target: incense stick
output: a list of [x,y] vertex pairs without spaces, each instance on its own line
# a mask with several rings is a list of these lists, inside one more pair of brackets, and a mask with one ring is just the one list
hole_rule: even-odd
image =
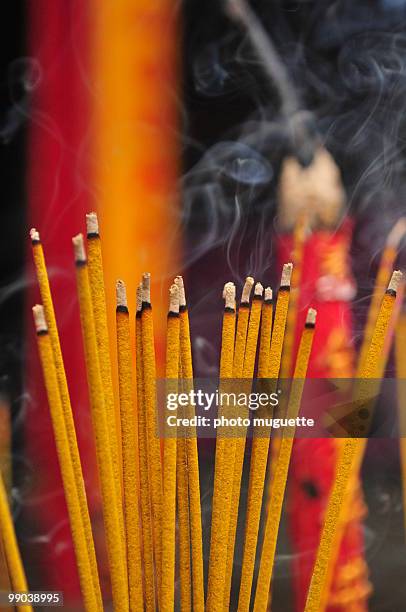
[[[318,612],[321,608],[326,589],[325,583],[328,578],[329,559],[333,549],[336,530],[339,524],[341,510],[345,500],[345,496],[348,483],[354,471],[354,461],[361,456],[360,451],[364,444],[364,439],[355,437],[345,439],[342,445],[336,468],[336,476],[326,511],[324,524],[306,603],[305,612]],[[381,302],[381,306],[370,345],[362,369],[360,383],[357,390],[357,400],[367,399],[370,394],[370,386],[367,379],[374,379],[379,373],[380,359],[396,298],[396,291],[402,276],[400,272],[396,271],[392,275],[388,288]]]
[[[212,504],[212,510],[208,590],[206,606],[207,611],[223,610],[225,579],[227,556],[228,532],[232,494],[233,472],[235,452],[235,441],[233,437],[228,438],[223,437],[223,431],[218,431],[216,443],[215,471]],[[225,303],[223,316],[222,339],[220,361],[220,381],[233,378],[234,344],[236,318],[235,287],[233,283],[226,283],[223,292]]]
[[69,447],[78,495],[89,558],[91,564],[94,589],[98,604],[98,609],[102,609],[102,599],[94,544],[80,458],[69,392],[61,349],[53,302],[45,260],[39,233],[34,227],[30,232],[33,256],[39,288],[43,305],[53,352],[58,384]]
[[78,570],[85,609],[89,611],[100,610],[94,589],[91,566],[89,558],[76,483],[71,458],[59,390],[56,371],[51,343],[45,318],[43,306],[37,305],[32,308],[37,336],[37,341],[40,358],[47,394],[57,452],[68,511]]
[[[269,378],[276,381],[279,378],[283,353],[284,338],[285,336],[289,313],[291,286],[291,282],[293,270],[293,263],[283,264],[280,286],[278,293],[276,309],[272,335],[269,374]],[[271,445],[271,454],[267,506],[268,511],[270,499],[270,493],[274,472],[278,457],[281,439],[277,436],[273,438]]]
[[[204,612],[204,584],[203,561],[202,526],[201,511],[199,464],[196,429],[186,437],[186,451],[187,473],[190,513],[190,536],[192,548],[193,603],[194,612]],[[180,343],[182,379],[187,388],[183,389],[188,393],[193,384],[193,370],[188,311],[183,280],[179,275],[174,281],[179,289],[180,311]],[[187,406],[188,416],[193,419],[194,411],[192,406]]]
[[122,538],[122,546],[123,568],[127,563],[123,508],[122,469],[120,422],[120,410],[115,405],[112,377],[112,371],[110,357],[110,345],[108,329],[106,299],[104,281],[102,253],[102,246],[100,237],[98,219],[96,213],[92,212],[86,215],[88,272],[92,301],[93,314],[95,326],[100,372],[103,387],[105,408],[107,414],[109,443],[107,448],[110,448],[114,474],[114,483],[118,505],[118,513]]
[[[322,599],[323,611],[328,604],[328,598],[335,567],[339,554],[345,527],[349,522],[352,510],[353,496],[353,492],[357,489],[359,475],[368,440],[367,436],[360,439],[358,448],[353,460],[352,474],[344,496],[342,508],[334,537],[323,588]],[[399,314],[399,309],[397,305],[391,311],[388,327],[385,332],[385,339],[383,349],[380,356],[375,373],[375,381],[368,384],[370,398],[379,393],[380,381],[384,375],[387,362],[393,338],[393,334]],[[368,431],[372,417],[372,410],[366,420],[361,420],[364,422],[353,423],[349,426],[356,429],[362,427],[364,432]],[[342,446],[344,442],[343,437],[337,440],[338,447]],[[401,297],[399,294],[401,287],[400,285],[397,290],[398,294],[398,302]],[[339,415],[334,415],[337,421]],[[359,371],[358,376],[363,375]],[[361,367],[361,361],[358,366]],[[344,410],[348,410],[347,406]]]
[[128,611],[129,605],[126,564],[123,564],[123,551],[116,486],[111,454],[105,450],[110,448],[110,442],[107,417],[105,410],[103,385],[100,371],[98,350],[86,256],[84,248],[83,238],[81,234],[73,238],[75,260],[78,297],[89,390],[89,394],[93,427],[95,435],[97,460],[102,494],[103,513],[112,587],[113,601],[116,608],[124,612]]
[[[271,581],[280,520],[287,479],[294,436],[294,426],[286,429],[283,433],[272,484],[270,505],[267,516],[255,597],[254,612],[266,612],[268,605],[268,599]],[[290,420],[298,415],[312,346],[316,320],[316,313],[315,309],[309,309],[306,319],[305,327],[302,334],[296,362],[288,405],[287,416]]]
[[[249,482],[243,555],[238,606],[238,612],[249,610],[257,544],[263,494],[269,447],[268,431],[254,431],[254,437],[252,445]],[[271,288],[266,288],[262,311],[258,365],[258,378],[267,378],[269,367],[270,343],[271,337],[273,308],[272,293]]]
[[405,416],[406,402],[406,312],[402,311],[396,329],[395,350],[396,373],[398,381],[397,389],[398,397],[398,417],[400,437],[399,439],[402,480],[403,505],[404,523],[404,536],[406,539],[406,420]]
[[[269,431],[254,432],[254,438],[252,444],[251,461],[248,494],[243,560],[238,609],[239,611],[248,610],[250,601],[256,552],[263,495],[269,451]],[[265,337],[261,343],[260,358],[258,376],[270,379],[270,384],[274,387],[270,391],[275,390],[275,386],[279,373],[284,338],[289,306],[291,278],[293,266],[289,263],[283,266],[280,287],[278,294],[270,349]],[[267,327],[271,327],[269,322],[263,333],[268,334]],[[272,301],[268,308],[272,310]]]
[[[13,590],[16,591],[28,592],[29,591],[22,561],[19,550],[12,517],[2,476],[0,472],[0,536],[3,541],[7,564]],[[18,606],[18,612],[33,612],[32,606],[28,604]]]
[[143,593],[139,503],[139,481],[137,456],[138,448],[136,432],[137,428],[137,422],[135,410],[134,383],[133,379],[131,345],[129,314],[127,303],[126,287],[123,281],[119,280],[116,285],[116,295],[117,299],[116,316],[117,355],[120,405],[122,454],[124,511],[129,591],[129,602],[130,612],[135,612],[143,608]]
[[258,378],[266,378],[268,374],[270,354],[270,350],[273,319],[273,293],[271,287],[266,287],[264,293],[264,300],[262,308],[260,336],[260,342],[258,362]]
[[148,470],[148,457],[147,420],[146,408],[144,394],[143,354],[142,347],[142,284],[140,283],[137,289],[136,334],[136,361],[137,383],[138,427],[138,441],[139,463],[140,485],[140,504],[141,514],[143,566],[144,572],[145,604],[146,612],[153,612],[155,609],[155,582],[154,569],[152,514],[150,504],[150,480]]
[[[232,500],[227,553],[227,563],[226,578],[224,600],[224,608],[228,610],[230,596],[232,577],[236,533],[238,520],[240,495],[242,473],[244,461],[245,445],[246,438],[243,436],[236,439],[235,444],[236,448],[235,453],[233,485]],[[252,379],[254,370],[263,299],[263,288],[261,284],[256,282],[249,320],[242,375],[243,379]]]
[[301,214],[296,221],[293,233],[293,245],[292,256],[293,264],[290,296],[283,347],[280,374],[281,378],[287,378],[291,376],[294,359],[294,342],[296,334],[296,327],[299,308],[300,290],[303,262],[304,248],[308,223],[307,215]]
[[389,234],[383,251],[375,281],[374,288],[368,311],[363,338],[358,360],[357,375],[359,376],[363,366],[372,338],[379,311],[382,298],[382,293],[389,283],[393,268],[397,255],[399,245],[406,232],[406,218],[401,217],[396,223]]
[[146,272],[142,278],[142,343],[143,365],[144,397],[146,416],[148,451],[149,478],[151,501],[154,547],[156,574],[158,589],[158,598],[162,564],[161,551],[162,493],[162,474],[160,442],[157,433],[156,396],[156,377],[154,335],[150,291],[150,275]]
[[[177,502],[179,557],[180,606],[181,612],[192,609],[192,590],[191,567],[191,541],[189,509],[190,504],[188,482],[188,468],[186,442],[185,437],[179,432],[177,443],[176,477],[177,493]],[[180,362],[180,371],[181,379],[183,379],[182,366]]]
[[[165,511],[162,515],[162,560],[160,606],[161,612],[173,612],[174,608],[175,570],[175,536],[176,514],[176,462],[177,434],[176,427],[165,427],[163,475],[163,497],[165,501]],[[178,392],[179,361],[180,355],[180,330],[179,307],[179,290],[177,285],[173,284],[169,289],[170,299],[167,323],[166,370],[166,381],[169,393]]]

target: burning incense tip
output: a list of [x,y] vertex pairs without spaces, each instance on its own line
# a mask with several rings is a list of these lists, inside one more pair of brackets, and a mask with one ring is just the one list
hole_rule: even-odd
[[141,283],[137,286],[136,293],[136,310],[137,312],[141,312],[142,308],[142,283]]
[[293,264],[291,263],[287,263],[283,265],[283,267],[281,277],[281,281],[280,286],[283,287],[290,287],[291,283],[291,279],[293,268]]
[[121,280],[118,280],[116,284],[116,300],[117,306],[127,307],[127,296],[125,283]]
[[388,291],[392,291],[396,292],[403,277],[403,273],[401,271],[397,270],[392,273],[392,276],[388,286]]
[[271,288],[270,287],[266,287],[265,290],[265,296],[264,294],[265,301],[272,301],[273,297],[273,293]]
[[259,282],[255,284],[254,295],[257,296],[262,296],[264,291],[263,285]]
[[95,212],[91,212],[87,214],[86,215],[86,222],[87,234],[99,234],[99,226],[97,214]]
[[32,308],[35,326],[37,333],[45,332],[48,331],[47,323],[46,322],[44,309],[42,305],[36,305]]
[[230,16],[235,19],[242,20],[246,17],[246,12],[244,4],[236,0],[228,0],[225,6],[226,10]]
[[247,277],[243,288],[241,299],[241,303],[249,303],[251,292],[255,282],[253,278],[251,277]]
[[30,231],[30,237],[32,242],[39,242],[40,240],[40,235],[38,231],[34,228],[33,227]]
[[177,314],[179,313],[179,307],[180,303],[179,296],[179,289],[177,285],[176,284],[172,284],[169,290],[169,312]]
[[142,302],[149,303],[151,302],[150,287],[150,273],[147,272],[142,275]]
[[179,300],[181,308],[186,306],[186,301],[184,285],[183,278],[182,276],[177,276],[174,281],[175,285],[178,287],[179,291]]
[[345,194],[341,179],[340,172],[334,160],[324,147],[319,147],[315,152],[313,162],[305,168],[293,157],[286,158],[282,165],[278,190],[279,207],[278,214],[278,223],[281,229],[287,231],[294,227],[300,214],[306,210],[309,228],[327,227],[334,228],[342,215],[345,201]]
[[389,234],[387,240],[387,246],[397,249],[402,239],[406,233],[406,217],[401,217],[395,224]]
[[236,305],[236,288],[233,282],[227,282],[224,286],[223,293],[223,297],[225,301],[225,308],[235,309]]
[[74,246],[74,253],[75,261],[78,262],[85,262],[86,260],[86,256],[83,238],[83,233],[82,235],[81,233],[76,236],[72,238],[73,248]]
[[306,324],[309,325],[315,325],[316,322],[317,312],[315,309],[311,308],[309,308],[307,313],[306,320]]

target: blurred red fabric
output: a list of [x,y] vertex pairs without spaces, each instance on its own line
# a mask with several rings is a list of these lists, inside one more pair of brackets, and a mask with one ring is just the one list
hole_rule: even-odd
[[[354,375],[354,353],[352,345],[352,324],[351,301],[354,296],[354,282],[351,274],[349,258],[352,224],[348,218],[337,231],[316,231],[307,239],[304,247],[302,269],[299,292],[298,315],[295,338],[295,354],[297,350],[308,307],[317,309],[317,326],[307,376],[314,378],[348,378]],[[291,463],[289,482],[289,501],[288,506],[290,535],[293,549],[293,563],[296,609],[301,612],[304,608],[324,519],[324,513],[334,478],[338,447],[336,439],[310,439],[302,438],[295,440]],[[362,515],[362,496],[354,500],[354,515],[345,530],[332,582],[332,589],[335,596],[335,584],[342,575],[342,569],[355,561],[363,560],[364,547],[362,525],[357,512]],[[291,260],[293,247],[293,235],[287,234],[278,237],[278,265]],[[365,597],[360,599],[352,609],[360,612],[367,607]],[[329,598],[328,612],[337,612],[346,608],[330,605],[333,598]],[[356,594],[353,583],[348,583],[346,588]],[[364,582],[365,577],[361,571],[357,586]]]
[[28,4],[29,15],[28,47],[33,69],[39,71],[39,80],[32,94],[28,149],[28,183],[27,270],[28,286],[27,295],[26,358],[25,381],[27,396],[25,420],[25,441],[30,477],[27,496],[24,500],[24,511],[31,530],[25,549],[32,560],[30,587],[52,590],[63,590],[66,603],[81,598],[72,542],[46,397],[33,328],[31,308],[40,298],[33,266],[28,235],[29,227],[34,226],[40,233],[47,263],[64,358],[91,511],[98,512],[99,504],[94,449],[90,433],[87,388],[83,375],[84,365],[76,292],[71,237],[84,229],[85,214],[93,205],[87,182],[87,140],[89,125],[88,101],[90,94],[86,78],[88,49],[89,8],[87,0],[68,2],[64,0],[30,0]]

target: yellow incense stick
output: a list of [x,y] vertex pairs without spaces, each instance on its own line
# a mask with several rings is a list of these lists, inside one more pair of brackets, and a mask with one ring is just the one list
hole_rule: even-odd
[[289,308],[287,318],[281,363],[281,370],[280,374],[282,378],[287,378],[291,376],[294,359],[294,343],[296,332],[296,326],[299,306],[300,286],[302,274],[303,257],[306,234],[308,227],[308,220],[306,214],[300,214],[295,225],[293,233],[293,247],[292,256],[293,266]]
[[11,418],[11,409],[9,399],[3,396],[0,400],[0,470],[2,471],[4,483],[7,491],[11,490],[12,482],[12,471],[11,448],[12,429]]
[[[2,476],[0,472],[0,536],[3,542],[6,560],[13,590],[16,591],[28,592],[28,587],[23,565],[17,541],[12,517]],[[18,612],[33,612],[32,606],[28,604],[17,606]]]
[[[254,438],[252,444],[249,485],[246,517],[244,547],[238,606],[238,611],[249,610],[259,526],[269,446],[269,440],[267,432],[254,432]],[[260,341],[258,364],[258,378],[267,378],[269,367],[270,345],[273,309],[272,292],[271,288],[266,288],[261,320]]]
[[[254,612],[266,612],[268,605],[268,600],[273,568],[282,507],[285,491],[294,437],[295,426],[285,429],[282,436],[279,454],[275,469],[271,492],[271,500],[267,516],[255,597]],[[287,419],[295,419],[299,412],[304,384],[313,341],[316,317],[315,309],[309,309],[298,352],[288,406]]]
[[[174,608],[175,568],[175,536],[176,514],[176,464],[177,432],[176,427],[164,427],[165,434],[164,441],[163,488],[163,497],[165,501],[165,511],[162,515],[162,559],[160,605],[161,612],[173,612]],[[170,288],[170,300],[167,324],[166,369],[167,393],[174,393],[178,392],[178,382],[180,350],[179,288],[174,283]]]
[[[279,377],[283,355],[284,335],[286,331],[287,322],[289,314],[290,298],[290,285],[293,272],[293,263],[288,263],[283,266],[281,281],[281,285],[278,294],[278,302],[280,297],[281,302],[280,307],[280,322],[277,321],[277,311],[273,331],[273,337],[271,343],[271,349],[269,373],[269,378],[275,380]],[[274,471],[277,461],[281,441],[279,435],[272,439],[271,446],[270,471],[268,481],[268,492],[266,504],[266,512],[268,512],[270,500],[271,487],[273,479]],[[285,276],[289,278],[289,286],[286,281],[282,280]],[[275,353],[271,350],[273,345]],[[282,347],[282,353],[280,353],[280,347]],[[281,291],[282,287],[288,287],[286,288]]]
[[[254,437],[252,445],[250,474],[248,494],[244,549],[238,609],[240,612],[249,610],[260,519],[269,449],[269,431],[254,432]],[[270,379],[272,386],[279,376],[279,371],[289,308],[291,279],[293,266],[289,263],[283,266],[280,288],[278,294],[270,350],[265,348],[266,344],[265,338],[261,344],[264,348],[260,352],[260,356],[258,376]],[[268,351],[269,357],[267,361],[264,360]]]
[[132,364],[132,358],[129,313],[127,303],[126,287],[123,281],[118,281],[116,285],[117,306],[116,311],[117,356],[120,404],[123,480],[123,489],[124,511],[128,575],[130,612],[135,612],[143,608],[143,594],[139,502],[140,495],[139,490],[138,463],[137,459],[138,449],[136,433],[137,429]]
[[78,297],[88,382],[92,419],[95,436],[97,460],[101,487],[104,522],[114,607],[121,612],[129,612],[128,584],[126,566],[123,562],[123,552],[117,493],[111,453],[105,450],[110,448],[108,424],[107,417],[104,406],[104,394],[102,380],[100,372],[96,334],[87,264],[82,234],[73,239],[75,258]]
[[99,358],[99,364],[104,394],[104,401],[109,427],[108,431],[110,452],[112,459],[118,505],[118,510],[122,540],[123,565],[127,564],[123,509],[122,470],[121,446],[120,439],[120,411],[115,405],[110,357],[110,343],[109,339],[105,290],[103,270],[102,249],[97,215],[93,212],[86,215],[88,262],[88,272],[91,292],[93,312]]
[[258,363],[258,378],[266,378],[268,375],[270,356],[270,348],[272,331],[273,317],[273,293],[271,287],[266,287],[264,294],[264,301],[262,309],[260,335],[260,341]]
[[[355,437],[345,439],[340,449],[336,470],[336,475],[326,511],[324,524],[306,603],[305,612],[319,612],[322,608],[324,599],[326,595],[326,582],[329,576],[329,565],[330,557],[334,547],[336,531],[340,524],[340,514],[345,501],[348,483],[358,465],[353,465],[362,454],[361,451],[364,445],[364,439]],[[370,397],[371,389],[368,379],[373,379],[378,376],[381,368],[381,358],[389,325],[396,299],[396,291],[402,276],[401,272],[395,271],[392,275],[388,288],[383,298],[369,349],[363,364],[360,381],[357,390],[356,400],[361,401]],[[356,436],[360,426],[364,426],[363,422],[354,422],[354,433]]]
[[92,569],[93,582],[99,610],[103,608],[98,572],[95,550],[88,507],[76,434],[68,387],[57,326],[53,303],[40,235],[36,229],[32,229],[30,233],[32,244],[33,256],[39,288],[44,309],[52,347],[57,375],[58,385],[61,398],[63,413],[69,446],[81,511],[89,557]]
[[121,491],[122,480],[121,475],[120,430],[120,412],[115,407],[112,377],[112,369],[110,359],[110,347],[107,317],[106,297],[103,268],[102,249],[97,213],[93,212],[86,215],[88,271],[92,298],[93,311],[95,323],[97,343],[99,354],[100,369],[105,396],[105,406],[110,426],[110,445],[116,482]]
[[405,416],[406,406],[406,320],[406,313],[403,311],[400,316],[396,331],[395,351],[396,363],[396,372],[399,382],[397,391],[398,395],[398,403],[399,425],[400,437],[399,441],[400,447],[400,455],[402,478],[403,506],[405,525],[405,538],[406,536],[406,420]]
[[[202,530],[201,513],[200,488],[199,463],[196,431],[188,434],[185,442],[186,448],[187,474],[189,501],[190,529],[190,535],[192,551],[193,601],[194,612],[204,612],[204,584]],[[189,391],[193,383],[193,371],[189,319],[184,287],[182,277],[178,277],[174,280],[179,289],[180,311],[180,344],[182,377],[186,387],[185,391]],[[188,406],[188,417],[194,417],[194,410],[192,406]],[[178,436],[178,443],[181,441]]]
[[[191,542],[189,508],[190,502],[189,497],[188,474],[188,466],[186,442],[186,432],[184,427],[178,427],[177,442],[176,473],[178,527],[178,539],[179,557],[178,561],[179,569],[179,574],[180,608],[181,612],[192,610],[192,589],[191,566]],[[184,377],[182,365],[182,360],[180,357],[179,364],[179,392],[187,391],[184,383]],[[180,416],[186,416],[183,411]]]
[[[236,449],[235,454],[232,498],[232,502],[229,529],[227,556],[227,562],[226,577],[224,597],[224,609],[229,610],[229,603],[232,579],[235,541],[238,517],[241,483],[242,473],[244,461],[245,445],[245,436],[243,437],[238,437],[235,442]],[[258,282],[255,287],[248,327],[242,376],[245,379],[251,379],[254,371],[258,340],[263,300],[263,286]]]
[[369,308],[361,347],[358,362],[358,376],[362,368],[364,363],[370,346],[375,326],[379,312],[383,292],[388,285],[393,269],[394,264],[397,256],[399,244],[406,231],[406,218],[401,217],[396,223],[389,234],[381,258],[377,274],[375,281],[374,288]]
[[[235,439],[222,437],[221,431],[217,433],[215,469],[212,505],[212,510],[208,590],[206,608],[208,612],[223,610],[223,601],[228,535],[228,526],[232,491]],[[221,352],[220,359],[220,380],[232,379],[233,375],[234,343],[236,320],[235,287],[233,283],[226,283],[223,293],[225,304],[223,318]]]
[[137,383],[138,425],[139,476],[140,484],[140,500],[142,535],[142,547],[145,593],[145,604],[146,612],[153,612],[155,609],[155,583],[153,549],[153,538],[152,515],[150,504],[150,486],[148,468],[148,448],[146,414],[146,409],[144,395],[143,370],[142,337],[142,285],[140,284],[137,289],[136,334],[136,361]]
[[[358,484],[359,475],[367,445],[368,437],[360,438],[358,449],[353,460],[352,473],[343,500],[342,508],[334,537],[323,588],[321,612],[329,605],[329,598],[331,583],[334,575],[334,571],[339,554],[345,527],[349,522],[353,507],[354,490],[356,491]],[[399,308],[397,304],[392,310],[388,327],[385,333],[385,339],[384,346],[377,367],[375,374],[375,380],[373,384],[369,384],[369,394],[379,393],[380,381],[384,375],[392,343],[394,332],[399,314]],[[362,423],[358,423],[368,431],[372,416],[372,411],[368,419]],[[341,446],[345,443],[343,438],[337,438],[338,453]],[[362,376],[362,363],[359,361],[357,376]],[[400,291],[401,285],[398,289],[398,301],[401,301]],[[344,406],[344,411],[349,408]],[[336,420],[339,415],[335,415]],[[365,336],[363,342],[365,344]]]
[[144,398],[146,414],[149,482],[151,501],[156,577],[159,595],[160,576],[162,567],[161,548],[162,496],[162,474],[160,440],[157,434],[156,395],[156,379],[155,356],[153,323],[150,296],[150,274],[144,273],[142,280],[142,343]]
[[[177,467],[176,472],[177,494],[177,504],[179,537],[179,569],[180,591],[180,608],[181,612],[189,612],[192,608],[192,591],[191,568],[191,554],[190,556],[191,542],[189,508],[188,469],[186,442],[186,438],[179,434],[177,442]],[[181,378],[183,378],[183,372],[181,362],[180,367]]]
[[38,305],[33,308],[34,321],[37,333],[37,340],[41,363],[47,394],[58,458],[61,472],[68,511],[78,571],[85,609],[89,611],[100,610],[96,597],[93,584],[92,572],[88,553],[79,500],[73,469],[64,419],[51,343],[45,318],[43,306]]

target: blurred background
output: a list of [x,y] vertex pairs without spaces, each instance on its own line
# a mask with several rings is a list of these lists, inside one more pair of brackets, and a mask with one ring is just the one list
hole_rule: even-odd
[[[229,17],[222,2],[119,0],[16,0],[2,3],[0,69],[0,172],[2,192],[0,211],[0,388],[4,471],[12,470],[11,496],[32,588],[56,588],[63,583],[68,601],[75,602],[79,594],[72,547],[29,311],[38,298],[27,234],[32,225],[41,232],[51,277],[95,529],[102,528],[86,387],[82,378],[83,364],[70,236],[84,230],[84,213],[96,209],[101,221],[109,304],[114,304],[114,279],[125,278],[133,309],[139,274],[147,269],[152,272],[157,351],[162,357],[167,284],[175,274],[184,273],[191,310],[195,372],[202,377],[217,370],[222,284],[229,279],[240,285],[247,274],[276,287],[290,227],[281,227],[278,187],[284,161],[291,156],[310,164],[318,141],[330,152],[340,171],[345,191],[345,206],[330,233],[346,248],[346,277],[353,285],[345,316],[346,342],[359,347],[382,251],[392,227],[405,212],[406,170],[406,3],[402,0],[260,0],[250,2],[280,56],[291,82],[297,107],[289,110],[279,84],[255,52],[248,29]],[[406,599],[402,497],[398,447],[392,441],[373,440],[364,467],[364,489],[369,512],[362,529],[373,589],[370,610],[390,612],[403,609]],[[288,610],[294,550],[283,535],[276,568],[274,610]],[[314,227],[312,253],[320,251],[318,232]],[[404,245],[400,241],[397,257],[399,267],[404,264]],[[305,144],[294,132],[305,125]],[[211,449],[201,447],[209,465]],[[395,375],[392,357],[386,375]],[[12,423],[12,438],[8,433],[8,418]],[[103,536],[98,554],[103,558]]]

